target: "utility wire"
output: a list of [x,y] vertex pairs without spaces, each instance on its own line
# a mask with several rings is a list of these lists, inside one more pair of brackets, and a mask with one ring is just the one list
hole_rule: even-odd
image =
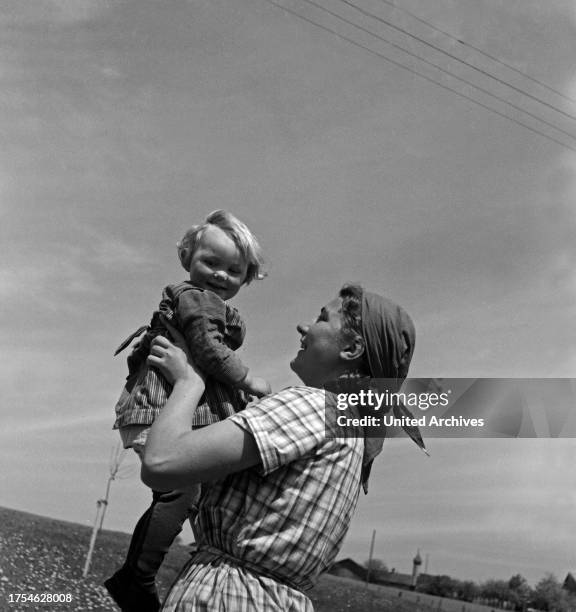
[[414,13],[397,5],[393,1],[387,0],[379,0],[397,10],[410,16],[417,21],[442,34],[463,46],[470,48],[484,56],[525,78],[535,83],[551,92],[572,103],[576,103],[576,100],[567,96],[561,92],[551,87],[543,82],[516,68],[498,58],[475,46],[463,40],[458,38],[427,21],[421,18]]
[[441,88],[451,92],[462,98],[466,99],[483,108],[489,111],[553,142],[565,148],[576,152],[576,148],[569,145],[525,123],[511,117],[459,91],[437,81],[430,77],[388,57],[328,27],[318,23],[278,3],[274,0],[264,0],[268,3],[287,12],[304,21],[336,36],[345,41],[370,53],[385,60],[398,67],[408,71]]
[[406,49],[400,45],[396,44],[364,27],[356,24],[346,19],[340,15],[324,7],[313,0],[301,0],[329,14],[343,22],[371,35],[372,36],[401,51],[437,69],[453,78],[466,84],[502,102],[544,124],[554,129],[568,137],[574,139],[574,135],[551,123],[537,115],[514,104],[508,100],[481,87],[468,80],[458,76],[446,70],[434,63]]
[[415,39],[421,43],[476,71],[515,91],[516,91],[537,102],[563,115],[572,119],[576,119],[576,115],[571,114],[562,110],[551,104],[515,86],[483,69],[478,67],[473,64],[455,56],[438,46],[433,44],[401,27],[371,12],[366,10],[347,0],[339,0],[340,2],[353,8],[366,16],[374,19],[403,34]]

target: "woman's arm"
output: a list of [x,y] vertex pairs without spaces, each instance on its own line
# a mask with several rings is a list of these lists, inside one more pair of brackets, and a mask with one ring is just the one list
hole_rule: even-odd
[[[150,365],[158,367],[173,385],[173,390],[167,402],[152,426],[143,456],[141,476],[144,483],[156,490],[165,490],[184,487],[193,483],[219,479],[227,475],[259,464],[261,460],[256,444],[251,434],[232,422],[224,421],[196,430],[191,430],[192,417],[204,390],[204,382],[193,366],[186,351],[159,335],[153,343],[148,361]],[[183,348],[186,344],[179,343]]]

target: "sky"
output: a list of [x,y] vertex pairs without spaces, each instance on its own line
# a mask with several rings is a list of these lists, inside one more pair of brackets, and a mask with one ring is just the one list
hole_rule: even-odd
[[[278,390],[298,381],[287,365],[300,346],[295,324],[312,320],[345,281],[356,281],[401,303],[416,321],[417,343],[410,374],[416,377],[574,377],[576,344],[573,327],[576,286],[576,145],[574,119],[576,112],[576,8],[570,0],[354,0],[363,13],[338,0],[318,0],[318,4],[365,29],[358,29],[304,0],[241,0],[231,3],[220,0],[6,0],[0,8],[0,237],[1,370],[0,505],[90,525],[105,489],[117,433],[112,430],[113,410],[125,376],[125,360],[112,354],[121,340],[149,318],[165,285],[182,279],[174,246],[185,230],[216,208],[227,208],[247,223],[260,240],[267,260],[268,278],[243,289],[233,301],[247,323],[248,335],[240,354],[249,367]],[[574,439],[429,440],[427,458],[407,439],[388,440],[373,472],[370,495],[362,497],[340,556],[366,561],[373,530],[377,531],[374,556],[407,573],[418,548],[430,572],[478,581],[521,573],[533,584],[549,571],[561,579],[576,568]],[[104,527],[129,532],[149,501],[149,492],[139,480],[137,457],[126,454],[120,478],[113,482]],[[447,56],[447,52],[499,78],[499,82]],[[401,35],[405,28],[430,44]]]

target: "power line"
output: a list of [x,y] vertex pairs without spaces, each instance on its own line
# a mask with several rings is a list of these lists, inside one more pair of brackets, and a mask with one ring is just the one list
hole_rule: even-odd
[[389,0],[379,0],[397,10],[410,16],[417,21],[438,32],[466,47],[470,48],[493,61],[501,65],[523,77],[535,83],[551,92],[572,103],[576,103],[576,100],[567,96],[561,92],[553,88],[528,74],[523,72],[481,49],[441,29],[429,22],[421,18],[414,13],[408,10],[398,6],[393,2]]
[[379,16],[356,5],[348,0],[339,0],[340,2],[353,8],[366,16],[374,19],[403,34],[408,36],[458,62],[480,73],[513,90],[518,92],[535,101],[563,115],[572,119],[576,119],[576,116],[566,112],[547,102],[515,86],[483,69],[478,67],[473,64],[455,56],[443,49],[406,30]]
[[466,99],[483,108],[491,112],[549,140],[565,148],[576,152],[576,148],[569,145],[525,123],[511,117],[459,91],[439,82],[424,74],[402,64],[348,37],[341,34],[335,30],[314,21],[278,3],[274,0],[264,0],[272,5],[285,11],[304,21],[336,36],[345,41],[370,53],[385,60],[394,65],[410,72],[432,83],[441,88],[451,92],[462,98]]
[[391,46],[400,50],[410,56],[414,57],[424,63],[430,65],[453,78],[466,84],[500,101],[550,127],[570,138],[575,139],[574,135],[551,123],[537,115],[514,104],[508,100],[497,95],[484,88],[479,86],[468,80],[458,76],[446,70],[434,63],[377,34],[368,29],[354,23],[346,19],[340,15],[324,7],[313,0],[301,0],[307,3],[360,30],[367,33]]

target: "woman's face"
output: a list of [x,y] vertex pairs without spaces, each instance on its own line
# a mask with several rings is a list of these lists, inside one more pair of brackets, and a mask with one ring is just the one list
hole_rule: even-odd
[[341,338],[341,330],[342,326],[341,315],[342,298],[335,298],[321,309],[320,313],[314,323],[297,325],[297,329],[301,336],[301,347],[297,354],[290,364],[292,369],[306,385],[319,387],[332,378],[338,367],[342,365],[341,354],[342,349]]

